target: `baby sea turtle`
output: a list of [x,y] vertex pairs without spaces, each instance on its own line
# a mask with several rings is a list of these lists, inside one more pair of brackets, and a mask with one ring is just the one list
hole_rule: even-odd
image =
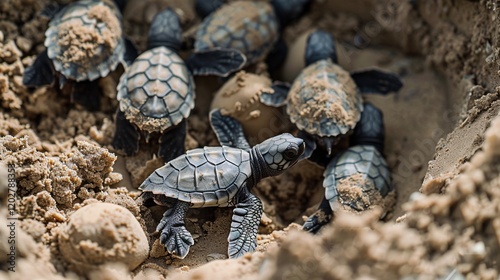
[[[25,70],[23,77],[23,84],[29,87],[36,87],[55,83],[56,72],[61,89],[68,80],[78,82],[78,86],[72,86],[72,100],[81,103],[90,109],[95,110],[99,109],[100,88],[94,81],[109,74],[116,69],[118,65],[126,59],[125,52],[130,43],[125,41],[122,35],[121,16],[119,8],[115,3],[110,1],[81,0],[64,7],[54,15],[49,23],[49,27],[45,33],[46,37],[44,43],[46,50],[39,55],[33,64]],[[123,7],[123,1],[116,1]]]
[[325,195],[317,212],[310,216],[304,224],[302,229],[312,232],[316,232],[331,220],[334,212],[344,205],[356,211],[364,211],[376,205],[382,207],[384,211],[381,217],[382,219],[394,204],[395,191],[391,184],[390,173],[386,162],[382,154],[384,139],[384,125],[382,112],[370,103],[364,103],[364,110],[361,115],[361,119],[354,131],[351,141],[354,145],[334,157],[326,167],[324,174],[323,186],[325,190]]
[[329,158],[333,145],[344,135],[351,131],[359,120],[363,109],[362,97],[360,93],[377,93],[386,94],[393,91],[397,91],[402,87],[402,83],[396,75],[373,69],[349,73],[337,65],[337,57],[333,37],[327,32],[319,30],[312,33],[308,39],[305,57],[306,65],[308,65],[294,81],[288,94],[285,90],[277,91],[272,94],[262,93],[260,100],[265,104],[278,107],[285,106],[291,122],[295,124],[300,132],[299,136],[305,140],[306,146],[304,157],[309,158],[318,145],[325,150]]
[[118,92],[117,97],[120,103],[116,119],[116,131],[113,141],[113,148],[123,150],[128,156],[137,152],[139,148],[140,132],[144,133],[147,142],[152,133],[161,133],[159,155],[166,162],[184,153],[184,142],[186,134],[186,119],[194,106],[195,86],[192,76],[182,59],[176,53],[181,45],[181,29],[178,16],[169,8],[156,15],[152,22],[148,36],[148,50],[141,54],[121,77],[117,88]]
[[[272,0],[268,3],[261,1],[235,1],[225,5],[222,1],[215,1],[197,0],[197,10],[203,15],[208,15],[203,21],[195,36],[194,53],[187,62],[195,75],[216,75],[225,77],[245,66],[264,60],[280,37],[280,29],[302,14],[310,0]],[[286,57],[280,54],[282,60]]]
[[165,245],[168,252],[179,258],[183,258],[188,254],[190,246],[194,244],[193,236],[185,229],[184,218],[189,207],[236,207],[233,212],[231,227],[228,239],[229,244],[228,251],[229,258],[236,258],[248,252],[254,251],[257,245],[256,236],[262,212],[262,203],[256,196],[251,193],[251,189],[263,178],[278,175],[295,164],[304,150],[303,140],[286,133],[271,138],[251,148],[244,137],[241,127],[235,120],[229,117],[218,119],[220,127],[224,127],[221,136],[232,139],[245,149],[235,148],[226,146],[216,147],[207,147],[191,150],[168,163],[151,174],[139,187],[143,192],[141,199],[145,202],[152,198],[156,204],[170,206],[174,206],[166,211],[155,231],[161,232],[160,243]]

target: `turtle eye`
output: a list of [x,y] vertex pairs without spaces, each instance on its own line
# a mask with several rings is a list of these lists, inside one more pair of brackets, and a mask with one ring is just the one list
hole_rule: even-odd
[[286,160],[292,160],[296,158],[297,156],[297,150],[293,148],[287,148],[283,154],[283,155]]

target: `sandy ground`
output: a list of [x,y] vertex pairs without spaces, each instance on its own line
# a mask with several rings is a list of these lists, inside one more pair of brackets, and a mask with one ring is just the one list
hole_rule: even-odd
[[[300,35],[318,26],[333,33],[339,41],[340,65],[348,70],[357,70],[375,66],[395,72],[402,77],[405,86],[399,93],[386,96],[369,95],[365,98],[383,110],[386,132],[385,153],[397,192],[397,203],[386,221],[378,221],[378,211],[357,215],[339,212],[334,222],[315,236],[300,230],[305,217],[314,212],[323,195],[322,169],[308,162],[302,162],[281,176],[263,180],[254,190],[264,202],[264,213],[259,231],[257,252],[235,260],[227,260],[227,237],[232,209],[192,209],[185,223],[196,241],[185,260],[174,259],[166,253],[153,231],[165,208],[159,207],[145,208],[135,202],[137,185],[163,162],[154,156],[157,146],[143,146],[137,155],[127,158],[114,151],[110,145],[114,130],[115,88],[121,69],[99,82],[104,92],[100,112],[90,112],[69,102],[68,94],[51,87],[38,88],[32,93],[22,85],[22,73],[43,49],[44,33],[48,20],[39,14],[42,8],[53,1],[6,0],[0,3],[0,143],[0,196],[3,200],[0,209],[0,279],[27,279],[37,275],[41,279],[158,279],[162,278],[183,279],[393,279],[437,279],[455,268],[469,279],[498,279],[500,271],[497,257],[500,251],[500,200],[499,185],[500,125],[498,91],[500,63],[497,3],[493,1],[412,1],[379,1],[375,0],[317,1],[305,17],[285,30],[284,37],[291,49],[286,65],[274,77],[290,82],[303,67]],[[191,1],[150,0],[128,4],[124,14],[124,31],[143,51],[145,44],[145,34],[153,16],[159,9],[170,6],[182,14],[186,32],[191,32],[198,22]],[[211,100],[220,85],[214,78],[197,78],[197,102],[189,120],[188,148],[218,144],[206,119]],[[7,219],[9,213],[3,202],[8,200],[8,164],[14,164],[17,185],[16,272],[9,272]],[[106,215],[97,223],[83,219],[91,213],[107,213],[97,208],[103,203],[111,203],[117,217]]]

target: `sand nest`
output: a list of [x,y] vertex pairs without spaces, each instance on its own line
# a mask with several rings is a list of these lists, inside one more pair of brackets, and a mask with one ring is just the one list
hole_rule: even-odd
[[[498,72],[499,64],[498,45],[500,41],[496,6],[488,1],[441,1],[437,3],[418,1],[417,9],[408,2],[390,1],[319,1],[313,5],[312,12],[284,32],[284,39],[292,46],[282,80],[290,82],[303,67],[303,48],[294,43],[299,36],[318,26],[330,31],[342,42],[368,43],[357,49],[348,44],[338,43],[340,65],[349,71],[375,66],[399,73],[406,84],[397,96],[368,96],[368,100],[384,112],[386,127],[385,153],[398,195],[395,207],[384,223],[379,221],[380,211],[377,207],[362,214],[338,211],[333,222],[315,236],[301,231],[303,219],[314,212],[324,194],[322,170],[309,162],[301,162],[283,175],[265,180],[253,190],[264,201],[264,213],[259,230],[257,252],[235,260],[226,260],[228,228],[231,222],[231,209],[193,209],[187,213],[186,226],[196,241],[186,260],[173,259],[159,243],[154,230],[165,209],[161,207],[144,208],[135,201],[140,192],[136,189],[145,176],[161,165],[161,161],[153,156],[157,148],[146,146],[135,156],[127,158],[117,157],[110,145],[114,130],[113,116],[119,103],[115,100],[118,77],[110,76],[100,82],[105,92],[101,100],[102,110],[91,113],[71,104],[64,92],[48,87],[29,92],[22,84],[22,73],[42,50],[48,20],[38,13],[50,1],[6,0],[0,6],[0,224],[7,224],[8,164],[14,164],[17,183],[16,259],[15,272],[9,272],[9,227],[0,227],[0,279],[78,279],[82,277],[93,279],[279,279],[286,277],[332,279],[398,279],[409,276],[419,279],[436,279],[455,269],[470,279],[495,279],[499,278],[500,220],[499,194],[500,132]],[[197,93],[197,103],[189,119],[189,133],[186,146],[192,148],[217,143],[206,118],[213,90],[207,94]],[[151,18],[152,10],[169,5],[185,10],[186,20],[193,19],[192,1],[170,4],[162,0],[148,0],[135,15]],[[265,107],[255,107],[257,94],[250,92],[240,102],[244,118],[261,120]],[[144,47],[147,24],[125,17],[124,32]],[[197,78],[197,90],[214,89],[214,82]],[[393,47],[425,58],[409,57],[395,51]],[[266,89],[271,81],[258,79]]]

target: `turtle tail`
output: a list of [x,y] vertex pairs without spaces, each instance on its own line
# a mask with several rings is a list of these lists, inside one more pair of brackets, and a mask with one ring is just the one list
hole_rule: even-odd
[[245,55],[240,51],[233,49],[215,49],[213,50],[209,50],[197,52],[190,56],[186,62],[187,65],[194,75],[214,75],[222,77],[226,77],[244,67],[247,60]]

